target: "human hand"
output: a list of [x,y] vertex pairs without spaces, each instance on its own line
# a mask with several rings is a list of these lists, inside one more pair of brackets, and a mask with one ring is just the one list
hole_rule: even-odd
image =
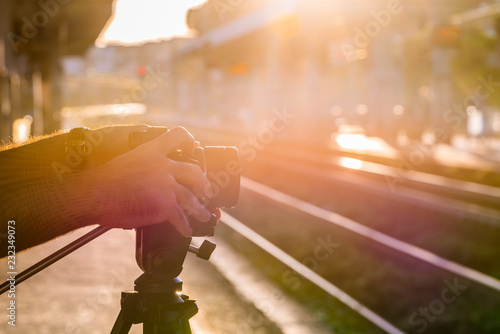
[[[211,187],[209,182],[198,166],[189,163],[176,161],[167,158],[167,154],[179,149],[186,153],[191,153],[196,144],[194,139],[185,128],[178,127],[166,132],[155,139],[116,157],[103,165],[70,176],[65,182],[74,182],[77,186],[78,192],[83,198],[82,203],[91,203],[89,214],[95,222],[108,227],[135,228],[169,221],[183,236],[189,236],[193,233],[189,223],[189,216],[202,222],[207,222],[212,215],[200,202],[194,193],[211,197]],[[75,210],[85,209],[77,204]]]

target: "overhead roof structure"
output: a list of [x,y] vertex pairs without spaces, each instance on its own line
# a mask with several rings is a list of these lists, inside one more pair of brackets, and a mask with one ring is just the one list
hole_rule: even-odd
[[257,10],[249,13],[231,21],[224,25],[209,31],[180,48],[179,52],[182,54],[195,50],[206,45],[217,46],[222,44],[242,37],[285,17],[296,13],[298,0],[283,0],[281,1],[273,2],[268,5]]
[[87,48],[93,44],[112,14],[112,0],[16,0],[3,0],[0,5],[1,15],[4,21],[2,34],[6,44],[11,46],[16,54],[25,53],[32,55],[51,51],[56,48],[63,54],[75,55],[84,53]]

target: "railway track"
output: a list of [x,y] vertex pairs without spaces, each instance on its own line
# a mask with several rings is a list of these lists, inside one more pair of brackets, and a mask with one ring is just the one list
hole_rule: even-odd
[[[352,220],[320,208],[303,201],[250,180],[244,180],[243,187],[264,197],[285,205],[292,211],[300,211],[316,218],[338,226],[351,232],[362,236],[372,243],[377,243],[394,251],[411,257],[419,261],[425,262],[442,270],[439,274],[433,273],[428,276],[452,277],[442,271],[454,274],[453,282],[460,282],[469,288],[471,286],[470,281],[478,283],[474,289],[484,289],[480,294],[488,294],[498,301],[500,288],[500,281],[496,278],[442,257],[434,253],[399,240],[385,234],[372,229]],[[225,214],[222,220],[257,245],[311,281],[327,293],[339,299],[383,330],[389,333],[398,333],[402,331],[412,331],[410,319],[407,319],[407,324],[400,329],[377,313],[360,301],[332,283],[335,279],[326,279],[309,268],[310,262],[300,262],[287,253],[298,247],[309,247],[294,243],[290,244],[286,242],[292,232],[297,230],[296,226],[284,231],[280,237],[276,237],[276,233],[262,232],[266,229],[260,226],[260,234],[251,230],[240,222],[235,222],[234,218]],[[280,245],[283,249],[273,245],[269,246],[269,241],[261,235],[267,235],[274,239],[275,244]],[[442,281],[451,281],[451,278],[437,280],[434,284],[438,284]],[[247,214],[244,213],[241,219],[248,221]],[[500,312],[498,304],[493,312]],[[329,268],[322,268],[323,273],[328,272]],[[418,280],[416,280],[414,289],[418,289]],[[316,238],[310,238],[313,245]],[[307,220],[302,219],[302,224],[306,224]],[[489,293],[484,288],[490,289]],[[409,316],[414,313],[409,311]],[[449,324],[453,329],[454,324]],[[274,210],[283,211],[279,208]],[[329,230],[323,229],[324,233]],[[461,277],[458,281],[456,277]],[[415,305],[415,310],[419,309]]]
[[302,212],[336,225],[374,241],[392,249],[456,274],[490,288],[500,293],[500,280],[470,268],[461,265],[443,258],[433,253],[407,243],[365,226],[357,222],[327,210],[325,210],[261,184],[257,182],[247,179],[243,179],[242,186],[260,195],[294,208]]
[[[343,229],[362,238],[348,236],[347,240],[355,238],[354,248],[373,247],[377,266],[396,272],[391,278],[400,281],[409,278],[405,270],[422,277],[410,280],[415,289],[426,291],[427,299],[413,296],[405,311],[382,310],[391,298],[376,294],[381,302],[363,298],[364,287],[346,283],[345,275],[337,273],[329,274],[332,268],[318,269],[304,276],[314,277],[319,288],[344,302],[382,330],[389,333],[410,332],[442,332],[443,328],[447,330],[470,330],[477,324],[457,306],[435,302],[439,287],[445,289],[448,282],[463,282],[471,296],[461,298],[462,302],[477,307],[474,301],[479,296],[487,296],[482,316],[487,319],[485,328],[500,329],[500,324],[494,320],[500,315],[500,273],[495,263],[494,254],[498,251],[500,211],[500,193],[497,187],[415,171],[406,175],[403,182],[398,182],[397,187],[392,187],[387,178],[401,177],[393,167],[345,157],[332,156],[304,150],[289,150],[270,144],[253,160],[244,162],[243,194],[240,206],[269,207],[256,217],[252,209],[235,209],[235,217],[225,219],[234,223],[242,220],[246,227],[234,228],[247,238],[265,240],[275,247],[289,260],[279,259],[296,271],[304,273],[308,269],[290,263],[290,258],[310,258],[296,248],[308,248],[316,237],[298,238],[292,234],[308,229],[302,221],[285,230],[282,222],[274,229],[264,225],[257,220],[285,221],[290,219],[280,217],[287,211],[298,211],[317,220],[312,228],[323,233]],[[372,211],[371,205],[378,201],[392,202],[400,212],[385,224],[372,223],[381,218],[376,210],[357,219],[357,213],[337,213],[339,195],[330,195],[327,189],[345,191],[345,196],[351,198],[362,192],[358,205],[351,205],[350,212],[361,206],[366,213]],[[436,308],[428,319],[418,312],[426,304],[447,306],[453,318],[439,319]],[[398,218],[405,214],[409,217],[405,223],[399,222],[397,228],[391,229]],[[421,214],[432,219],[424,222],[413,217]],[[368,279],[373,284],[382,284],[378,279]],[[249,193],[261,198],[247,200]],[[336,226],[334,230],[326,227],[325,222]],[[363,265],[362,261],[353,265],[353,269]],[[410,261],[416,268],[405,268]],[[408,294],[407,290],[401,289],[398,294]],[[401,308],[400,302],[395,302],[394,308]],[[224,137],[225,145],[229,139],[227,133]],[[393,284],[400,289],[402,282]],[[359,249],[352,252],[359,256]],[[428,239],[427,234],[436,234]]]
[[[356,186],[362,185],[387,197],[396,196],[403,199],[449,213],[457,213],[469,215],[476,221],[500,227],[500,187],[470,181],[462,180],[447,176],[422,172],[416,169],[405,169],[341,155],[336,151],[329,151],[319,150],[313,151],[303,148],[291,147],[285,143],[278,143],[259,151],[255,150],[250,157],[246,157],[247,162],[257,156],[260,160],[264,159],[274,166],[319,178],[323,178]],[[197,128],[194,131],[199,133],[204,142],[214,144],[232,143],[238,147],[242,140],[241,135],[231,134],[227,132],[221,134]]]
[[332,157],[326,158],[300,151],[301,160],[291,155],[274,150],[266,153],[266,159],[279,168],[290,170],[318,178],[322,178],[337,182],[341,182],[355,186],[362,184],[364,188],[369,188],[373,191],[388,198],[396,196],[409,202],[415,203],[453,214],[458,212],[472,217],[478,222],[500,227],[500,188],[467,181],[457,180],[452,178],[415,171],[402,178],[397,168],[346,157]]

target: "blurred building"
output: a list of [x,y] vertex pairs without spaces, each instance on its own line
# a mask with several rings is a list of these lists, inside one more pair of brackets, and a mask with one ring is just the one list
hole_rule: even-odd
[[[199,37],[185,44],[177,55],[175,67],[179,74],[176,78],[174,99],[167,102],[171,110],[206,119],[218,119],[228,124],[261,124],[269,118],[273,110],[284,108],[298,116],[299,127],[318,135],[323,131],[327,134],[343,123],[361,124],[367,133],[393,141],[402,129],[412,138],[419,138],[424,131],[436,131],[436,140],[448,140],[451,133],[465,129],[466,122],[451,122],[449,113],[470,93],[457,89],[453,76],[453,65],[465,26],[456,22],[458,17],[465,17],[478,8],[477,1],[468,0],[431,2],[427,1],[387,1],[359,0],[347,2],[282,0],[268,1],[232,1],[210,0],[201,7],[190,11],[187,17],[188,24],[199,33]],[[466,118],[466,106],[452,115]],[[491,12],[488,18],[494,18],[499,13]],[[484,2],[482,6],[497,6]]]
[[76,117],[79,125],[94,126],[102,126],[114,123],[126,123],[135,121],[131,116],[132,112],[103,115],[97,120],[95,113],[86,114],[85,106],[101,107],[103,111],[107,108],[127,111],[116,106],[122,104],[147,106],[148,113],[155,114],[176,113],[171,108],[177,99],[175,95],[177,91],[174,86],[175,70],[174,60],[179,49],[187,40],[183,38],[175,38],[163,42],[151,43],[139,46],[109,46],[104,48],[90,47],[84,56],[74,57],[66,57],[63,62],[64,74],[62,78],[64,89],[62,93],[62,99],[63,107],[62,114],[65,118],[70,110],[71,117]]
[[87,1],[83,0],[49,0],[45,1],[27,0],[1,0],[0,5],[0,140],[7,141],[12,140],[13,126],[16,120],[26,120],[26,125],[31,127],[31,134],[46,134],[58,129],[57,111],[61,108],[60,63],[63,56],[83,54],[88,47],[92,45],[111,15],[112,0]]

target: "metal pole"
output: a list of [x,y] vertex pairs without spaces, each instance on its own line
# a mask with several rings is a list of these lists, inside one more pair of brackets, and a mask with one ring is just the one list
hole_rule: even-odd
[[15,277],[15,283],[8,280],[1,285],[0,286],[0,295],[9,290],[11,284],[17,285],[54,263],[84,245],[111,229],[108,227],[100,226],[81,237],[64,247],[35,264],[29,268],[25,270]]

